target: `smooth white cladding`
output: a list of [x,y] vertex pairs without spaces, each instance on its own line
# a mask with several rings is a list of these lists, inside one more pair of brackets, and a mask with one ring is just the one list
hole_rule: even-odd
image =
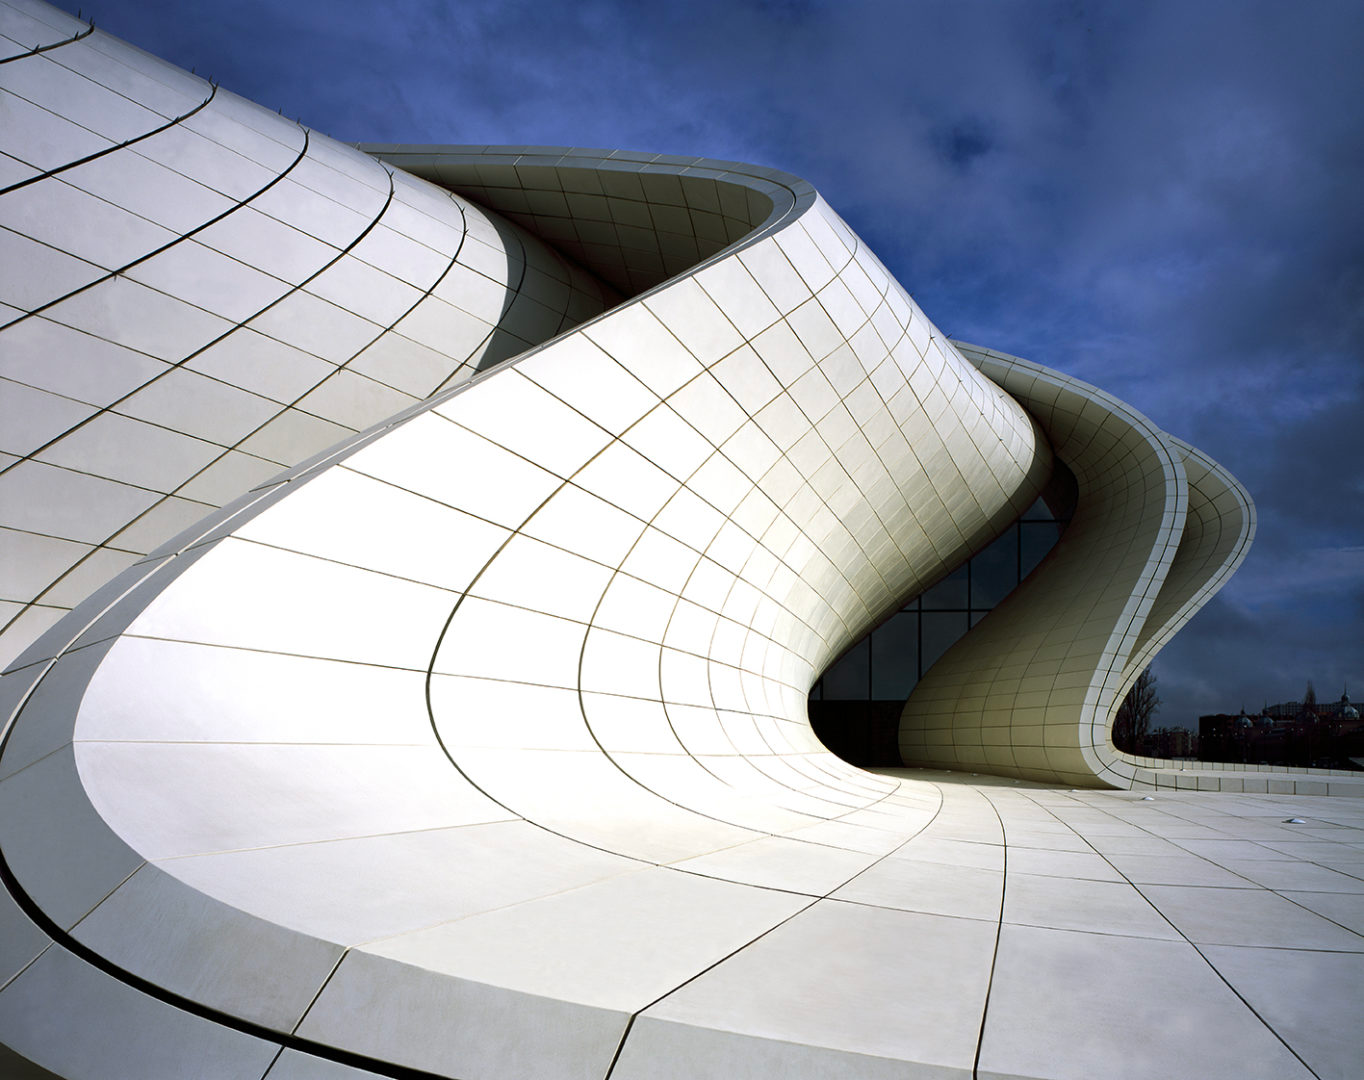
[[[930,668],[907,701],[899,730],[903,759],[934,767],[974,769],[1069,785],[1177,785],[1182,778],[1165,763],[1119,753],[1111,742],[1112,719],[1127,690],[1156,652],[1223,583],[1244,559],[1254,532],[1254,509],[1240,484],[1211,460],[1096,388],[1016,357],[963,345],[963,353],[1020,401],[1041,424],[1057,454],[1074,471],[1079,487],[1076,511],[1054,550],[1030,577]],[[1226,787],[1241,791],[1239,778],[1226,777]]]
[[[601,310],[616,294],[518,226],[181,71],[159,64],[105,34],[96,33],[0,65],[6,104],[5,175],[0,177],[0,502],[6,509],[0,524],[0,665],[6,665],[78,600],[204,516],[291,467]],[[26,7],[7,8],[18,48],[55,18]]]
[[[19,582],[57,624],[0,683],[11,728],[0,762],[0,847],[16,887],[0,894],[0,1043],[64,1077],[354,1077],[417,1069],[446,1076],[951,1075],[1094,1075],[1121,1057],[1155,1074],[1302,1076],[1347,1062],[1350,1046],[1299,1033],[1302,1018],[1244,957],[1246,919],[1272,924],[1274,959],[1301,976],[1349,981],[1359,944],[1334,900],[1358,885],[1351,843],[1324,836],[1310,864],[1290,856],[1306,801],[1161,800],[860,772],[825,752],[806,723],[805,694],[818,673],[876,621],[983,546],[1032,502],[1053,460],[1037,421],[950,345],[809,185],[773,170],[686,158],[527,148],[378,148],[386,159],[479,198],[492,212],[262,112],[40,4],[0,5],[1,77],[15,92],[14,235],[57,285],[24,298],[0,336],[31,450],[10,453],[34,498],[5,504]],[[1218,525],[1234,519],[1234,485],[1185,447],[1185,522],[1164,589],[1147,573],[1147,622],[1096,668],[1117,685],[1235,561]],[[178,481],[174,465],[201,443],[230,466]],[[1141,1008],[1123,1008],[1107,957],[1147,990]],[[1123,1020],[1074,1037],[1094,999]],[[1332,1031],[1348,1032],[1344,992],[1330,997]],[[1265,778],[1310,792],[1341,780]]]

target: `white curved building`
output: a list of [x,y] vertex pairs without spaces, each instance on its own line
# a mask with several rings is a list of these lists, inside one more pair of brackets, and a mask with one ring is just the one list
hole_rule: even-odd
[[[0,3],[3,126],[0,505],[9,669],[0,681],[0,1062],[18,1076],[105,1077],[810,1077],[1348,1076],[1360,1062],[1346,1021],[1364,978],[1360,811],[1352,776],[1182,767],[1122,755],[1110,740],[1112,711],[1151,656],[1241,562],[1254,528],[1250,500],[1225,471],[1103,392],[1022,360],[948,341],[808,184],[768,169],[688,158],[540,148],[343,147],[37,3]],[[861,771],[824,750],[805,716],[809,688],[855,641],[1010,528],[1046,488],[1061,463],[1074,476],[1076,511],[1052,554],[922,677],[905,704],[898,740],[908,768]]]

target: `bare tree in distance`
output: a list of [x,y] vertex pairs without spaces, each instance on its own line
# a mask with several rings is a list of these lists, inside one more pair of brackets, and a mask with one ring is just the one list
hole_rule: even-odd
[[1141,673],[1128,692],[1116,712],[1112,736],[1115,746],[1120,750],[1130,753],[1141,753],[1143,743],[1150,730],[1151,721],[1158,709],[1160,700],[1156,692],[1156,677],[1149,665]]

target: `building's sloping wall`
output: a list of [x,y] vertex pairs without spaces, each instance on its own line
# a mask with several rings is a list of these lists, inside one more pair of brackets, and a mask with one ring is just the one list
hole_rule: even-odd
[[547,339],[619,299],[614,292],[519,227],[119,42],[53,10],[7,10],[15,47],[53,35],[60,45],[3,64],[5,173],[0,178],[0,410],[0,668],[84,596],[204,515],[290,467],[489,365]]

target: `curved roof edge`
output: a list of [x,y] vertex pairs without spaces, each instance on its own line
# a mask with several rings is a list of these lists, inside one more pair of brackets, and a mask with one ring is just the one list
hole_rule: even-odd
[[1222,788],[1231,773],[1246,773],[1248,783],[1281,782],[1291,789],[1295,777],[1336,776],[1331,770],[1193,762],[1141,757],[1121,751],[1111,742],[1114,717],[1123,697],[1157,652],[1216,594],[1245,559],[1255,532],[1255,509],[1249,493],[1229,472],[1199,450],[1163,431],[1133,408],[1090,384],[1011,355],[957,341],[961,353],[1013,396],[1038,420],[1059,459],[1073,470],[1081,487],[1077,512],[1056,547],[1022,585],[953,647],[915,688],[902,713],[901,750],[907,762],[947,768],[966,768],[1076,786]]
[[1182,534],[1188,504],[1181,457],[1147,418],[1099,389],[1029,361],[958,342],[959,351],[1028,410],[1050,440],[1054,453],[1075,475],[1079,487],[1076,512],[1055,548],[1023,583],[939,660],[916,686],[902,713],[900,743],[905,762],[949,768],[965,767],[1028,779],[1077,785],[1111,784],[1112,752],[1107,733],[1121,694],[1121,678]]
[[791,174],[759,166],[713,159],[565,147],[356,144],[358,149],[482,205],[523,226],[631,297],[650,291],[671,278],[699,270],[715,258],[753,244],[814,204],[817,194],[811,184]]

